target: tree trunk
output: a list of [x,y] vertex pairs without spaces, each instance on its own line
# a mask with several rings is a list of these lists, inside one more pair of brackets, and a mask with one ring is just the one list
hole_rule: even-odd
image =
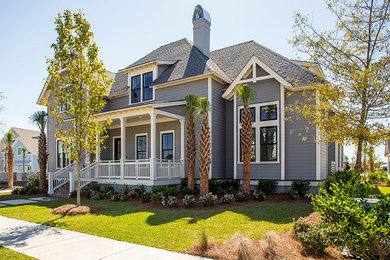
[[250,166],[251,154],[251,150],[253,139],[252,118],[252,114],[250,111],[249,106],[248,104],[244,104],[244,109],[242,117],[241,139],[241,144],[243,151],[243,169],[242,190],[243,192],[250,193]]
[[362,166],[362,150],[363,140],[361,139],[359,139],[358,142],[356,156],[356,161],[355,170],[361,170]]
[[189,110],[188,114],[187,123],[187,152],[188,174],[188,188],[193,189],[195,189],[195,163],[196,149],[195,128],[194,123],[193,112]]
[[41,132],[39,137],[38,144],[39,145],[38,152],[38,161],[40,169],[39,180],[39,189],[41,193],[46,192],[47,188],[46,172],[47,170],[47,161],[48,157],[47,146],[46,136],[44,132]]
[[199,153],[199,160],[198,165],[200,177],[200,195],[204,195],[209,193],[209,174],[211,162],[211,154],[210,139],[210,135],[209,122],[207,112],[203,115],[203,116],[201,132],[200,138]]
[[77,163],[77,200],[76,198],[77,202],[76,201],[77,206],[81,206],[80,189],[80,177],[81,163],[79,160]]
[[375,172],[374,158],[371,154],[369,157],[369,168],[370,172]]
[[25,153],[23,153],[23,172],[25,172],[25,157],[26,157]]
[[13,188],[13,174],[14,162],[14,158],[13,151],[11,145],[9,145],[8,150],[8,186],[9,188]]
[[8,154],[9,153],[5,152],[5,160],[4,164],[5,162],[4,166],[4,170],[6,173],[8,168],[7,165],[8,159],[7,161]]

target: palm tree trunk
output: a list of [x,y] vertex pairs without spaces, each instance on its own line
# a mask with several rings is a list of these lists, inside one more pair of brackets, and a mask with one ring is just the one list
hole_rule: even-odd
[[47,145],[46,136],[44,132],[41,132],[39,138],[39,143],[38,141],[39,146],[38,153],[38,161],[40,169],[39,180],[39,190],[42,192],[46,192],[47,188],[46,174],[47,168],[47,157],[48,159]]
[[13,174],[14,162],[14,158],[13,151],[11,145],[8,148],[8,186],[9,188],[13,188]]
[[199,150],[199,160],[198,165],[200,176],[200,195],[204,195],[208,193],[209,193],[209,174],[211,162],[210,132],[209,125],[208,115],[206,111],[203,115],[202,125],[201,130]]
[[252,117],[248,104],[245,104],[243,113],[242,118],[241,140],[241,144],[243,148],[243,171],[242,190],[247,193],[250,193],[250,168],[251,152],[251,148],[253,140]]
[[195,128],[194,122],[193,111],[189,111],[188,113],[187,124],[187,152],[188,174],[188,188],[193,189],[195,189],[195,163],[196,149]]
[[26,157],[25,153],[23,153],[23,172],[25,172],[25,157]]

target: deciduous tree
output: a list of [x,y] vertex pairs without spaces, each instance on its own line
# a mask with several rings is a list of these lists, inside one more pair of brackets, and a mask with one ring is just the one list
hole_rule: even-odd
[[356,147],[356,169],[360,169],[362,165],[362,147],[364,141],[375,143],[389,137],[390,97],[390,51],[389,8],[390,2],[386,0],[325,0],[326,5],[336,19],[334,30],[320,31],[305,17],[301,14],[297,13],[295,17],[295,35],[292,43],[298,49],[308,54],[311,60],[321,65],[328,81],[319,83],[311,84],[305,92],[305,99],[289,107],[290,111],[295,111],[298,117],[307,119],[310,126],[317,126],[321,137],[321,141],[327,142],[354,143]]
[[[49,103],[49,112],[52,117],[56,119],[57,128],[55,136],[60,139],[63,149],[67,151],[71,160],[75,162],[77,166],[77,205],[81,206],[80,195],[80,172],[85,153],[100,153],[96,144],[102,144],[106,136],[106,127],[111,121],[98,121],[96,115],[105,105],[104,96],[108,93],[109,87],[114,81],[109,77],[102,61],[98,57],[98,48],[96,44],[93,40],[93,34],[90,29],[90,24],[79,10],[76,14],[67,10],[59,14],[55,21],[56,26],[56,30],[58,34],[57,41],[51,46],[54,50],[54,57],[47,60],[49,73],[51,78],[48,88],[53,98],[53,102]],[[58,112],[60,107],[63,107],[62,112]],[[100,140],[95,137],[100,135]]]

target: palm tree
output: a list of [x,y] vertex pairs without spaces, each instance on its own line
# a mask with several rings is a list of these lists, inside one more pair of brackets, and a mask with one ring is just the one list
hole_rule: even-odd
[[256,98],[256,92],[246,84],[242,84],[237,89],[237,93],[244,107],[241,120],[241,131],[240,133],[242,150],[243,154],[243,171],[242,190],[245,192],[250,193],[250,168],[251,152],[251,148],[253,140],[253,126],[252,128],[253,119],[252,114],[249,108],[249,103]]
[[199,155],[198,168],[200,176],[200,195],[206,195],[209,191],[209,174],[211,162],[211,143],[209,123],[208,113],[210,109],[210,105],[207,98],[205,97],[203,98],[199,98],[199,103],[197,107],[196,106],[196,111],[197,115],[202,115],[202,123],[200,137],[199,151]]
[[39,179],[39,190],[44,193],[47,189],[46,173],[47,163],[48,157],[49,155],[47,151],[47,141],[45,132],[45,128],[47,123],[47,113],[44,111],[35,111],[29,118],[33,125],[34,123],[40,129],[40,133],[38,141],[38,161],[40,170]]
[[23,172],[25,172],[25,159],[27,151],[28,150],[24,147],[22,148],[23,156]]
[[13,176],[14,160],[14,156],[12,147],[13,139],[14,134],[11,132],[9,132],[5,135],[6,139],[7,150],[8,160],[8,186],[9,188],[13,188]]
[[198,97],[193,94],[189,94],[185,96],[186,105],[184,109],[187,114],[187,125],[186,130],[187,128],[186,139],[186,152],[188,168],[188,188],[195,189],[195,177],[196,143],[195,130],[194,119],[194,115],[196,107],[198,107]]

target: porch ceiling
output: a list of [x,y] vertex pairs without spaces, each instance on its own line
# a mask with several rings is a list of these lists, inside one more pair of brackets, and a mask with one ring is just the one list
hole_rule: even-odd
[[[127,117],[124,118],[126,126],[126,127],[151,124],[151,118],[149,114],[144,114],[140,115]],[[163,115],[157,114],[156,119],[156,123],[159,123],[170,122],[178,120],[178,119],[170,117]],[[121,127],[121,123],[120,119],[116,118],[112,122],[108,129],[112,129],[119,128]]]

